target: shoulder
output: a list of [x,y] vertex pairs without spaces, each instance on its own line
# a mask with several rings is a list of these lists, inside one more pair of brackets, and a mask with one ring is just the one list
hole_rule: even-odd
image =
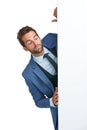
[[58,39],[58,35],[55,33],[48,33],[42,40],[43,45],[45,46],[49,46],[54,47],[57,43]]
[[31,76],[33,69],[32,68],[33,66],[32,61],[31,59],[24,69],[22,73],[22,76],[26,79],[30,78],[28,77]]
[[42,41],[46,42],[44,41],[48,40],[57,40],[57,34],[55,33],[48,33],[47,35],[43,37]]

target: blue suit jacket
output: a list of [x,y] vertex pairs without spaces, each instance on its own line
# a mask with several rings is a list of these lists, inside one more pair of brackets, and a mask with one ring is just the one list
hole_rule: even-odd
[[[49,99],[53,96],[54,90],[54,88],[51,82],[45,74],[40,68],[34,61],[32,56],[31,55],[31,59],[29,63],[24,70],[22,74],[25,80],[25,81],[29,88],[29,90],[34,100],[36,105],[41,108],[50,108],[51,110],[52,115],[55,128],[57,130],[56,128],[58,120],[56,119],[58,118],[57,111],[57,107],[54,107],[56,108],[50,106],[50,104]],[[51,49],[55,50],[55,54],[57,51],[57,34],[50,33],[46,35],[42,40],[42,42],[43,46],[48,47],[46,48]]]

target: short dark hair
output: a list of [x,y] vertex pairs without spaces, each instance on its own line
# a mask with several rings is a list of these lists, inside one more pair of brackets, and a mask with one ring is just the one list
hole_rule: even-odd
[[27,26],[23,27],[19,30],[17,34],[17,38],[20,43],[24,48],[25,46],[25,45],[23,41],[22,42],[22,37],[27,33],[31,31],[33,31],[38,35],[36,31],[36,30],[31,27]]

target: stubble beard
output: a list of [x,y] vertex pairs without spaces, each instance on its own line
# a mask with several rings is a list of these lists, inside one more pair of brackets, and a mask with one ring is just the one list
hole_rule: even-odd
[[44,48],[43,50],[43,45],[40,45],[36,46],[33,52],[32,51],[33,55],[35,55],[39,56],[43,54]]

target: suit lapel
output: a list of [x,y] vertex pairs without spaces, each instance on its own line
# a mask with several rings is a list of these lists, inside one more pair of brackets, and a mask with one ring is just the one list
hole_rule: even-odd
[[52,52],[57,58],[57,53],[56,48],[53,48],[49,50]]
[[52,53],[53,53],[53,56],[54,54],[57,58],[57,52],[56,48],[49,48],[45,47]]
[[[35,74],[39,79],[43,81],[43,83],[45,83],[53,92],[54,90],[53,85],[52,84],[48,78],[45,74],[40,68],[33,60],[32,58],[31,66],[32,64],[33,73],[35,73]],[[49,87],[48,85],[49,83]]]

